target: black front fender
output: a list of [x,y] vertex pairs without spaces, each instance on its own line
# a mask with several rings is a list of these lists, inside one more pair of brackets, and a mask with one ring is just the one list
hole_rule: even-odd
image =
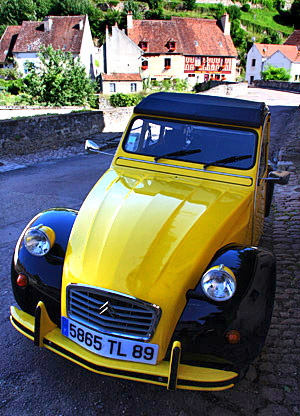
[[[19,305],[24,311],[34,315],[35,309],[39,300],[43,301],[51,318],[56,324],[60,324],[61,285],[64,259],[67,246],[72,228],[77,215],[77,211],[60,208],[57,208],[41,212],[30,221],[23,231],[16,246],[12,263],[11,274],[13,292],[16,300]],[[31,227],[39,225],[40,223],[53,229],[55,233],[55,242],[49,253],[41,257],[34,256],[28,252],[23,243],[25,232]],[[20,273],[24,274],[28,280],[28,285],[24,288],[18,286],[16,282],[17,278]]]
[[[259,354],[264,343],[271,320],[275,290],[275,259],[272,253],[262,248],[250,247],[227,247],[218,252],[207,268],[223,264],[234,272],[237,282],[237,289],[234,295],[228,302],[215,302],[206,297],[199,282],[195,289],[187,293],[187,304],[176,327],[171,343],[176,339],[182,342],[182,363],[197,365],[204,365],[209,363],[224,369],[233,369],[237,371],[248,366],[251,361]],[[236,344],[230,344],[226,338],[226,334],[231,330],[237,330],[241,335],[240,342]]]

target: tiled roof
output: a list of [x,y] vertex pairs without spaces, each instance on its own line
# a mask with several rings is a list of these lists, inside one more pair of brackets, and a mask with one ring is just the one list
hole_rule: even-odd
[[45,31],[45,22],[29,21],[23,21],[16,43],[13,49],[13,52],[38,52],[42,45],[47,46],[51,44],[54,49],[61,49],[67,52],[78,53],[80,52],[83,34],[83,30],[80,30],[80,21],[83,21],[83,28],[85,23],[86,17],[84,16],[64,16],[60,17],[56,16],[49,16],[53,23],[49,31]]
[[284,45],[295,45],[300,47],[300,30],[295,30],[287,39],[284,43]]
[[133,20],[133,29],[128,29],[128,35],[138,46],[141,41],[148,41],[148,49],[145,53],[156,54],[168,53],[168,41],[176,41],[176,49],[172,54],[196,55],[215,56],[237,56],[237,52],[231,39],[230,35],[224,35],[223,31],[216,20],[203,19],[197,18],[188,18],[172,17],[171,20]]
[[105,74],[103,73],[101,74],[103,81],[115,81],[113,82],[120,81],[142,81],[141,75],[138,73],[119,73]]
[[21,26],[8,26],[5,31],[0,41],[0,62],[4,62],[7,56],[11,54],[14,45],[18,34],[20,30]]
[[293,45],[289,45],[269,44],[261,44],[255,43],[255,45],[259,51],[262,56],[263,57],[267,58],[271,57],[274,53],[278,51],[278,50],[284,55],[292,62],[300,62],[300,55],[297,46]]

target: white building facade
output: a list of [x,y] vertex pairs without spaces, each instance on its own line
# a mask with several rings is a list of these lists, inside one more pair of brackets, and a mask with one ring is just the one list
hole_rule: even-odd
[[300,81],[300,54],[296,45],[257,44],[253,44],[247,55],[246,72],[246,80],[250,85],[253,81],[262,79],[261,73],[265,70],[268,65],[271,65],[278,68],[284,68],[290,72],[290,82],[296,82]]

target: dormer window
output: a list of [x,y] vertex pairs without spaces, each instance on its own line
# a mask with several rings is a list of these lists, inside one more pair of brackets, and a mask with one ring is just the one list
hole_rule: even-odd
[[171,52],[175,51],[176,47],[176,42],[174,41],[169,41],[168,44],[168,48],[170,52]]
[[140,47],[145,53],[148,49],[148,42],[146,41],[141,41],[140,43]]
[[144,60],[143,62],[142,60],[142,64],[141,69],[143,70],[147,70],[148,68],[148,61]]

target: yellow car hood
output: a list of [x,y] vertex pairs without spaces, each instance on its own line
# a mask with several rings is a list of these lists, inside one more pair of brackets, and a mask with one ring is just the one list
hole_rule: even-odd
[[185,293],[189,288],[194,288],[211,259],[218,249],[229,243],[245,243],[249,230],[249,214],[252,198],[251,190],[245,186],[187,178],[128,168],[110,168],[95,186],[83,204],[71,234],[65,260],[63,279],[63,294],[68,283],[81,283],[108,289],[127,294],[160,306],[162,313],[158,327],[151,341],[160,345],[159,359],[163,358],[176,324],[186,303]]

